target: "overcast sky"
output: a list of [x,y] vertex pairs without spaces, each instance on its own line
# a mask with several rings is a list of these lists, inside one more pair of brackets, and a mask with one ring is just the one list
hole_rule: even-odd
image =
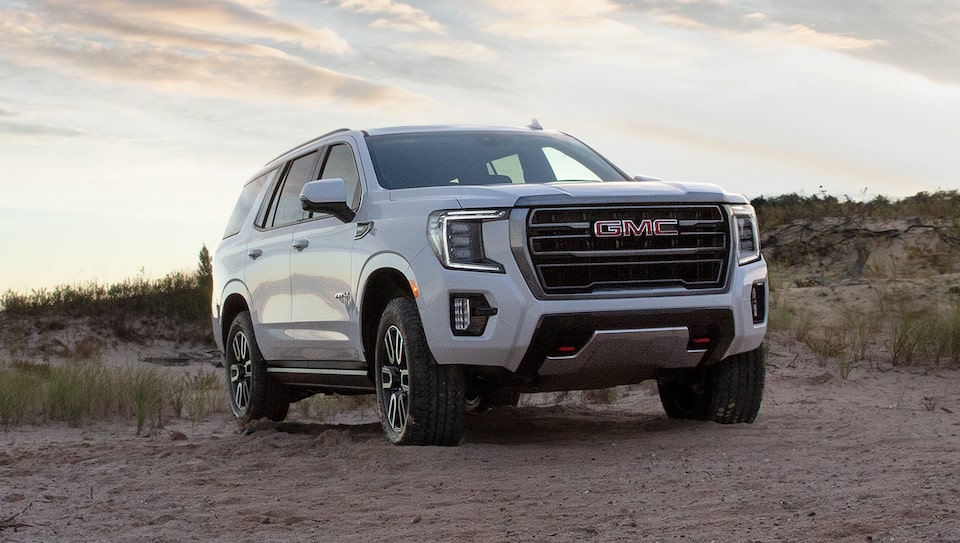
[[154,278],[175,269],[193,269],[202,243],[214,249],[242,183],[265,162],[290,147],[332,129],[431,123],[526,125],[535,116],[543,125],[575,134],[629,172],[674,180],[712,182],[749,197],[821,192],[858,199],[960,188],[960,0],[479,0],[475,1],[313,0],[0,0],[0,226],[6,251],[0,271],[0,289],[26,290],[65,283],[110,282],[141,273]]

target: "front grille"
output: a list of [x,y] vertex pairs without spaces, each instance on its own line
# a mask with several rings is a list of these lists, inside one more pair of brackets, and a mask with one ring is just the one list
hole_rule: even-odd
[[[726,214],[719,205],[691,205],[687,206],[628,206],[535,208],[529,211],[526,226],[527,250],[542,291],[547,295],[565,295],[637,290],[680,288],[691,290],[720,288],[725,284],[728,258],[730,253],[730,230]],[[598,228],[597,221],[604,221]]]

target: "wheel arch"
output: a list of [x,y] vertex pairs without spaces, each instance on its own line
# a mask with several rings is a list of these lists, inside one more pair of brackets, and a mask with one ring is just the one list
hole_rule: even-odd
[[407,296],[414,298],[410,279],[402,272],[395,268],[380,268],[371,273],[366,280],[362,298],[362,304],[360,318],[361,338],[364,355],[368,368],[372,375],[378,327],[382,313],[390,300],[400,296]]
[[233,293],[226,296],[222,304],[221,313],[219,335],[220,333],[221,344],[226,345],[226,340],[231,326],[237,315],[245,311],[249,311],[249,307],[245,298],[240,293]]

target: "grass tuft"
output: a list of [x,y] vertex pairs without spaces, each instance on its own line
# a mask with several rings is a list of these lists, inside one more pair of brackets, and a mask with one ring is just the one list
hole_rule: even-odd
[[817,331],[806,336],[803,341],[814,354],[817,359],[819,365],[822,367],[826,366],[829,359],[837,358],[842,356],[846,353],[849,331],[847,327],[842,325],[828,325],[817,329]]
[[622,399],[622,391],[616,387],[600,389],[591,389],[581,391],[581,398],[584,404],[599,405],[614,405]]
[[157,427],[163,426],[164,406],[169,406],[173,416],[181,416],[185,406],[195,423],[211,414],[225,411],[227,405],[224,388],[216,373],[199,369],[194,373],[175,378],[171,374],[153,366],[139,365],[133,367],[111,368],[95,362],[81,362],[62,365],[52,365],[16,361],[0,365],[0,424],[7,427],[48,420],[66,422],[75,428],[91,421],[115,417],[135,420],[138,434],[143,431],[150,420],[155,420]]

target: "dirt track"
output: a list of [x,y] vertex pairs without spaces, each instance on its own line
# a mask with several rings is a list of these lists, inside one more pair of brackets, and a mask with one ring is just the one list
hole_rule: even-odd
[[289,423],[240,436],[227,416],[195,426],[187,422],[171,423],[151,437],[136,437],[129,425],[75,429],[52,427],[16,429],[0,434],[0,541],[477,541],[960,541],[960,372],[855,370],[849,381],[773,342],[765,401],[757,422],[746,427],[666,420],[651,386],[635,387],[616,405],[596,407],[570,405],[505,409],[468,417],[466,437],[458,448],[400,448],[388,444],[375,423],[344,426]]

